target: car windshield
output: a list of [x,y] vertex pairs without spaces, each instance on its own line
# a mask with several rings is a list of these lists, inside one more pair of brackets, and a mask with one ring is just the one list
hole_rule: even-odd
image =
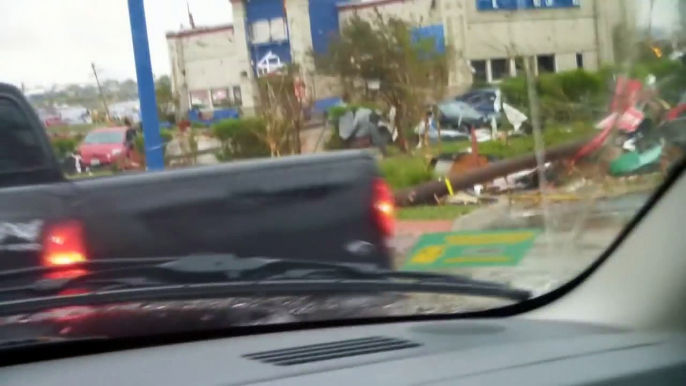
[[231,329],[235,326],[355,318],[464,313],[498,309],[534,299],[571,282],[596,262],[677,168],[686,150],[686,1],[666,0],[386,0],[382,1],[284,0],[3,0],[0,30],[0,110],[0,352],[7,326],[32,322],[69,337],[148,335],[194,329]]
[[124,133],[121,131],[93,131],[86,135],[83,141],[86,144],[119,144],[123,143],[124,139]]

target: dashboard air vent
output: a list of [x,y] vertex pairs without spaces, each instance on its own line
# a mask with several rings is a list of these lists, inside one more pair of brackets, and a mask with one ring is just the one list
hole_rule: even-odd
[[420,344],[405,340],[386,337],[370,337],[364,338],[301,346],[269,351],[255,353],[243,355],[244,358],[261,361],[262,362],[279,366],[288,366],[341,358],[412,348],[420,346]]

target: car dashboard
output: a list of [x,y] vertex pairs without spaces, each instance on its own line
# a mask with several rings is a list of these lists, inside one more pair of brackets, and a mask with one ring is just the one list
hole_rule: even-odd
[[595,325],[514,319],[489,319],[393,323],[304,330],[198,341],[53,360],[0,368],[0,379],[3,386],[80,385],[213,385],[362,385],[604,385],[686,385],[686,335],[638,333],[620,328]]

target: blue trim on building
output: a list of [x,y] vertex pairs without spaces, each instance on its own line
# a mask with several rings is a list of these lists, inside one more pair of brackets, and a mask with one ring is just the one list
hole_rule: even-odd
[[343,105],[343,101],[341,97],[331,97],[319,99],[314,101],[312,108],[314,113],[322,113],[326,112],[333,107]]
[[252,22],[256,21],[281,17],[284,17],[284,9],[282,0],[249,0],[244,2],[246,18],[247,20]]
[[244,2],[245,12],[245,21],[247,45],[254,74],[257,73],[256,68],[257,62],[262,58],[270,51],[279,57],[283,63],[289,63],[292,61],[290,45],[290,41],[287,39],[283,41],[254,44],[250,42],[250,26],[257,21],[266,20],[270,20],[276,18],[283,18],[288,33],[288,22],[285,15],[284,5],[283,0],[250,0]]
[[331,37],[339,34],[339,15],[336,5],[341,0],[309,0],[309,12],[311,31],[311,35],[313,46],[313,51],[318,54],[322,54],[326,53]]
[[436,53],[442,54],[446,52],[445,45],[445,38],[443,24],[435,25],[421,27],[417,27],[413,29],[412,34],[412,38],[413,42],[417,42],[421,40],[428,39],[433,39],[435,44],[434,48]]
[[480,11],[502,11],[525,10],[552,9],[557,9],[580,8],[580,0],[500,0],[476,0],[476,8]]

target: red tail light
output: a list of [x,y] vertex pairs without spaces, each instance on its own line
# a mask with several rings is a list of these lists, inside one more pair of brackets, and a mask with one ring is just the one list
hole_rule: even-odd
[[379,178],[374,181],[373,188],[373,195],[372,199],[373,205],[373,212],[374,220],[379,229],[384,237],[390,237],[394,235],[395,229],[395,205],[393,193],[387,183],[383,179]]
[[49,226],[46,230],[43,245],[43,250],[42,265],[51,267],[66,266],[82,263],[86,261],[84,234],[82,224],[78,221],[66,221]]

